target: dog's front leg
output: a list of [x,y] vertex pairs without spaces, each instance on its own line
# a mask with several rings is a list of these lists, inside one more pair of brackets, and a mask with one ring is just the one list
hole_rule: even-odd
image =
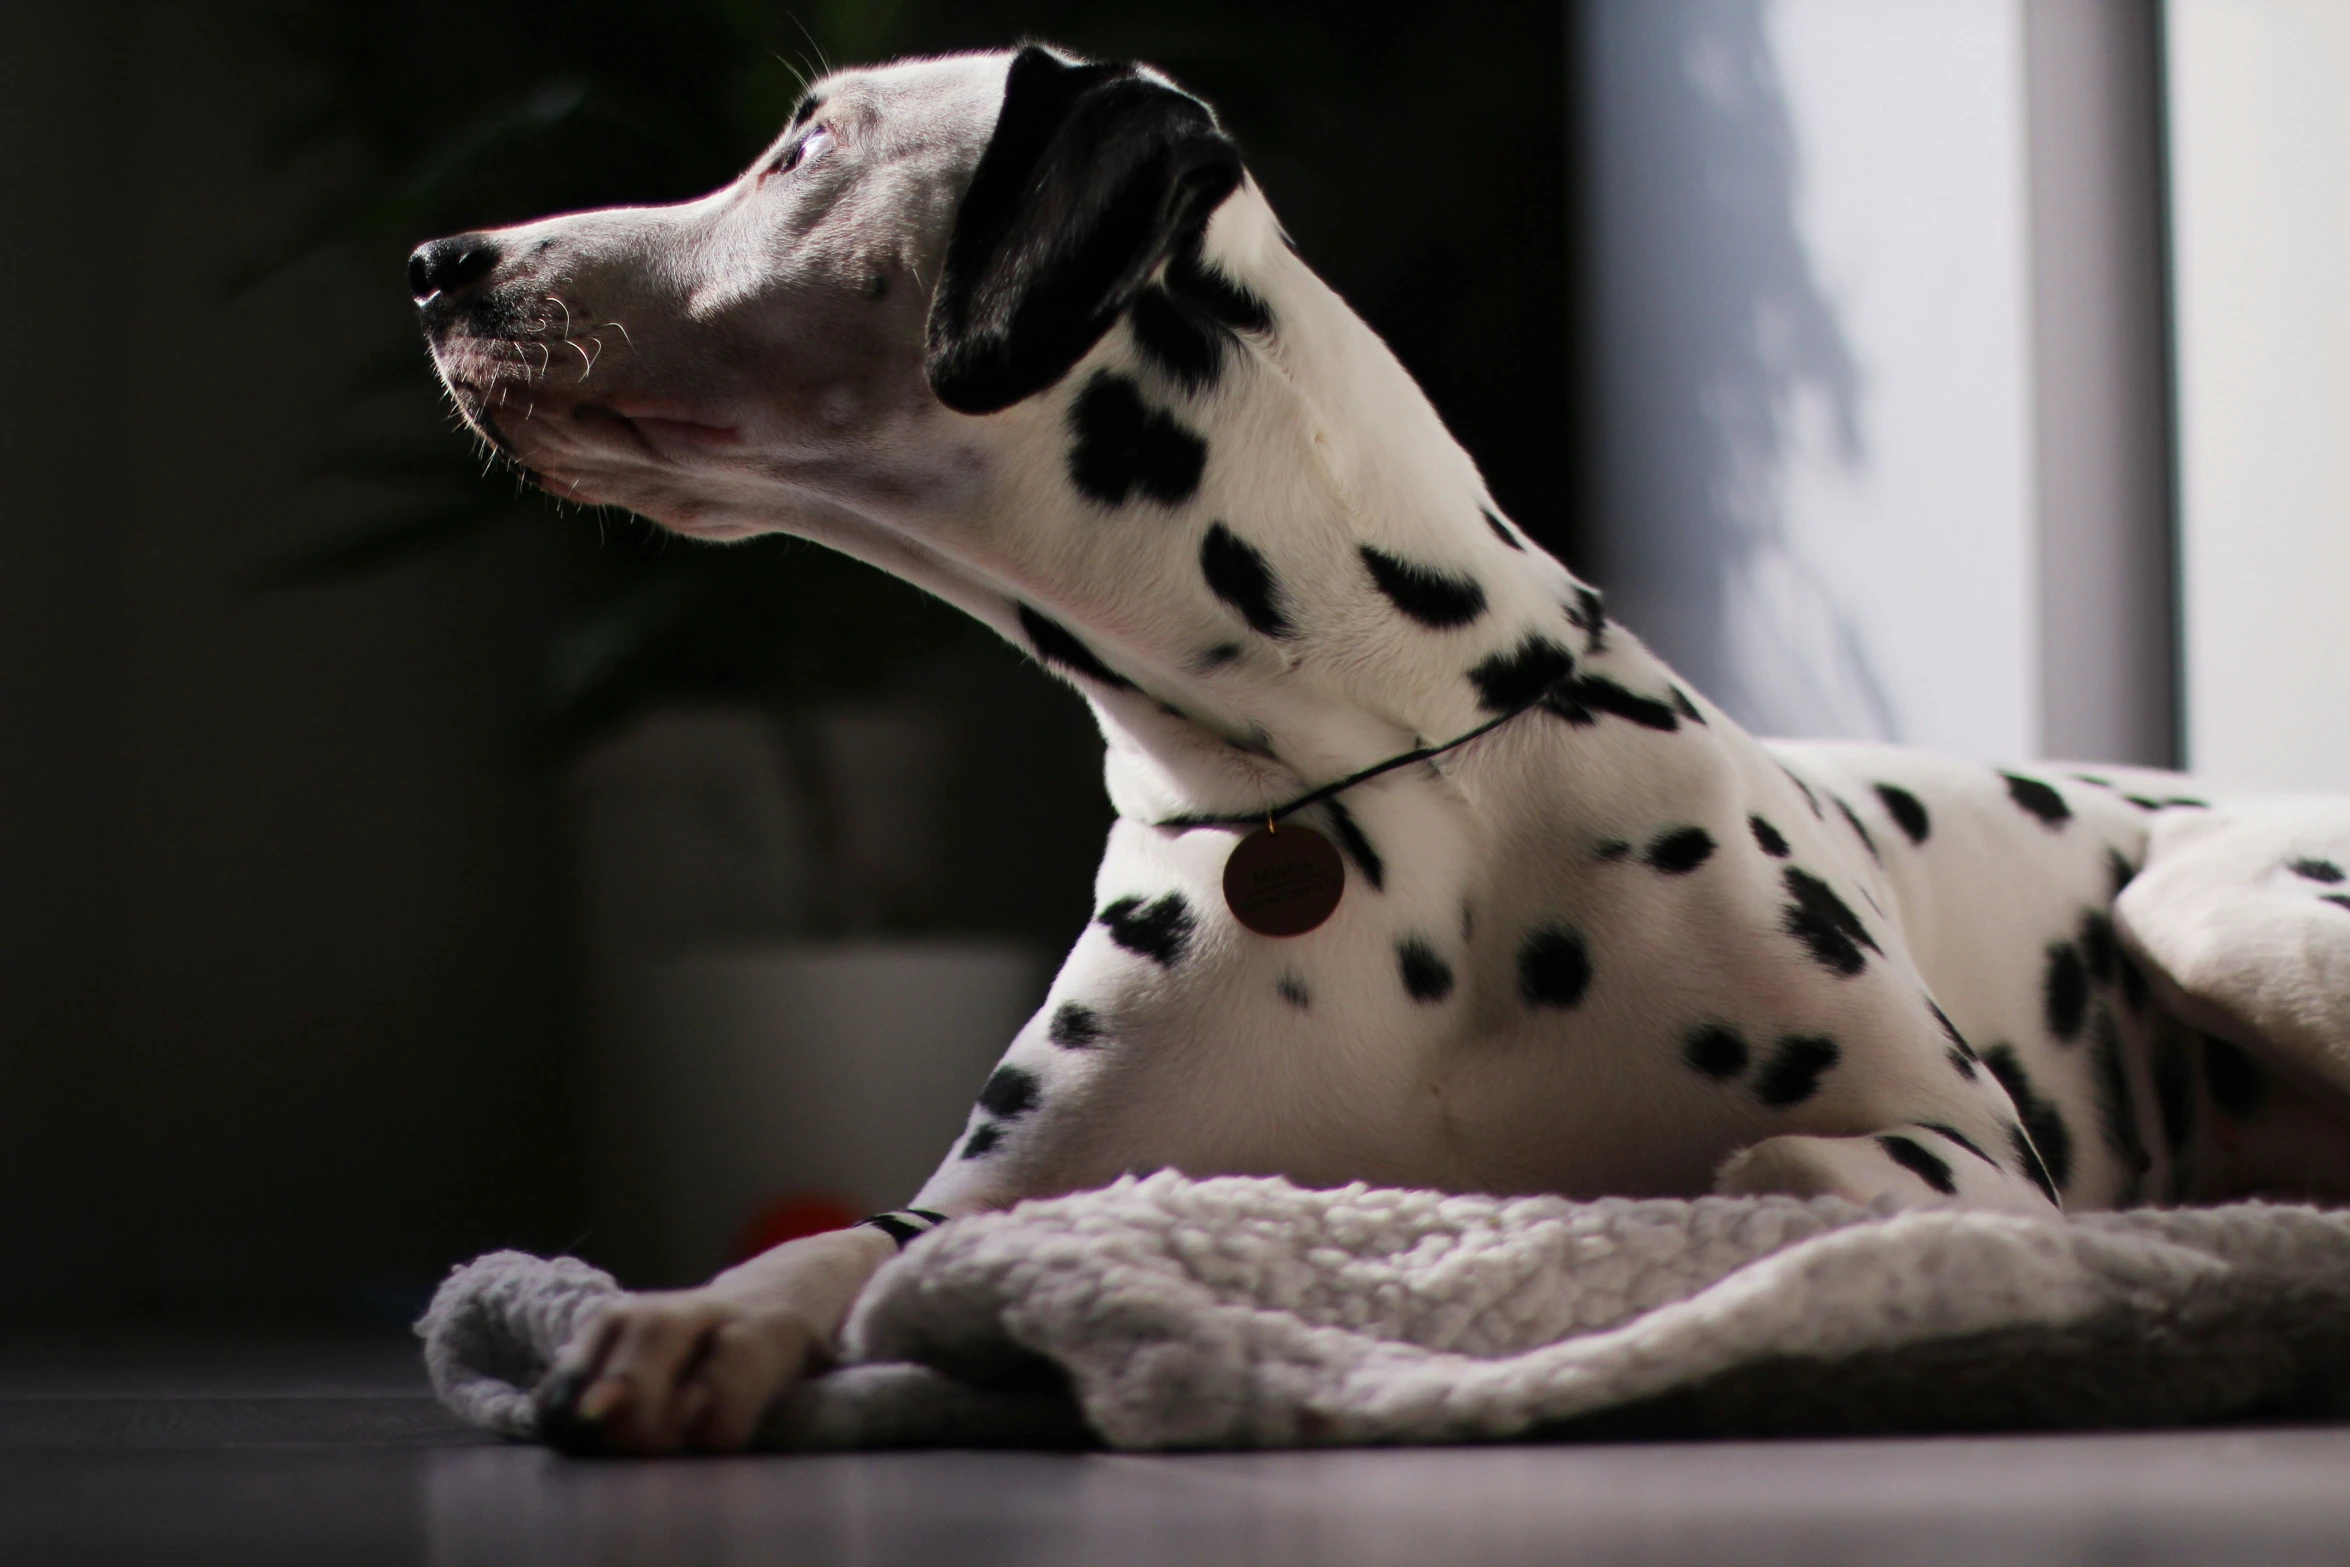
[[1781,1135],[1753,1144],[1727,1160],[1715,1177],[1714,1192],[1725,1195],[1835,1196],[1866,1205],[1889,1200],[1903,1207],[1938,1203],[2046,1216],[2057,1209],[2055,1194],[2036,1153],[2025,1143],[2009,1151],[2011,1169],[1974,1139],[1941,1122],[1891,1126],[1876,1134],[1860,1136]]
[[881,1229],[860,1226],[786,1242],[691,1289],[629,1295],[585,1324],[559,1355],[541,1397],[547,1434],[559,1444],[583,1449],[637,1453],[738,1450],[748,1445],[766,1409],[797,1381],[829,1360],[843,1322],[869,1278],[899,1248]]
[[[641,1454],[739,1450],[750,1444],[766,1411],[797,1382],[832,1362],[843,1325],[869,1280],[897,1251],[910,1226],[866,1224],[783,1243],[691,1289],[625,1295],[579,1328],[541,1385],[542,1424],[550,1441],[576,1450]],[[1065,1075],[1082,1075],[1088,1052],[1073,1049],[1065,1008],[1032,1018],[978,1098],[971,1132],[952,1149],[906,1213],[961,1217],[1011,1205],[1022,1198],[1074,1184],[1040,1150],[1033,1134],[1019,1139],[1029,1157],[1023,1176],[996,1144],[1008,1126],[1037,1112],[1039,1077],[1053,1054],[1080,1058],[1060,1064]]]

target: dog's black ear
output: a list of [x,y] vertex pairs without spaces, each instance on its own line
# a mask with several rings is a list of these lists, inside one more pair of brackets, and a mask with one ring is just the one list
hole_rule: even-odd
[[1194,235],[1243,178],[1239,153],[1203,103],[1127,65],[1072,63],[1041,47],[1027,46],[1011,61],[1000,115],[957,214],[928,321],[926,368],[931,386],[947,407],[974,414],[998,411],[1057,382],[1096,344],[1175,245]]

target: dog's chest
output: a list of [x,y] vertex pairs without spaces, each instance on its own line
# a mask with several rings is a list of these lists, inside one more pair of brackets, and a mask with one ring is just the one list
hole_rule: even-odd
[[[1919,1119],[1995,1127],[2012,1114],[1988,1070],[1961,1069],[1933,1008],[2013,1070],[2042,1125],[2063,1122],[2075,1202],[2122,1200],[2163,1150],[2143,1035],[2097,923],[2144,836],[2133,809],[2086,797],[2056,826],[2020,809],[1991,770],[1880,748],[1790,748],[1782,759],[1729,728],[1656,732],[1536,723],[1470,767],[1363,788],[1349,798],[1353,826],[1378,859],[1377,885],[1356,862],[1338,914],[1309,936],[1270,939],[1243,929],[1222,910],[1218,882],[1232,834],[1121,828],[1102,876],[1103,906],[1128,911],[1091,929],[1055,993],[1090,997],[1107,1042],[1063,1082],[1052,1185],[1079,1185],[1139,1167],[1275,1172],[1318,1183],[1362,1179],[1507,1192],[1694,1193],[1735,1150],[1783,1131],[1846,1136]],[[2084,971],[2079,1017],[2050,992],[2051,952],[2068,943]],[[1181,904],[1182,949],[1137,959],[1152,912],[1170,913]]]

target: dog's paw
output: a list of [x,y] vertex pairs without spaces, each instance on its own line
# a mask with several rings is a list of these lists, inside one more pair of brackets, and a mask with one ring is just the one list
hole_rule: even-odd
[[758,1308],[713,1288],[626,1295],[585,1324],[558,1356],[538,1394],[541,1433],[551,1444],[570,1452],[654,1454],[684,1451],[734,1452],[748,1446],[768,1406],[803,1375],[821,1352],[818,1330],[793,1312]]

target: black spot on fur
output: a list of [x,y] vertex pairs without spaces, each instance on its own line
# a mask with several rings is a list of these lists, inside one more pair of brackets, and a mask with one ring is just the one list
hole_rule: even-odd
[[2002,772],[2011,799],[2016,805],[2039,820],[2043,826],[2051,830],[2058,830],[2072,815],[2071,809],[2056,789],[2042,781]]
[[1596,654],[1604,649],[1607,620],[1602,596],[1588,585],[1576,584],[1575,602],[1566,608],[1567,619],[1585,636],[1585,654]]
[[1213,385],[1220,375],[1227,338],[1216,324],[1180,304],[1162,288],[1146,288],[1137,294],[1130,307],[1129,321],[1137,347],[1152,364],[1185,389],[1195,393]]
[[2092,980],[2101,985],[2109,984],[2114,980],[2118,957],[2118,946],[2113,926],[2107,915],[2095,910],[2084,912],[2077,941],[2085,964]]
[[1481,516],[1498,539],[1513,550],[1524,551],[1524,545],[1515,534],[1492,510],[1480,507]]
[[1776,1108],[1787,1108],[1805,1102],[1817,1092],[1821,1077],[1840,1062],[1840,1050],[1833,1040],[1818,1036],[1793,1036],[1782,1039],[1756,1081],[1755,1092],[1764,1104]]
[[2078,1038],[2085,1018],[2089,988],[2087,971],[2077,948],[2071,942],[2057,942],[2047,948],[2043,985],[2044,1017],[2047,1028],[2057,1039],[2068,1043]]
[[1202,233],[1195,233],[1188,244],[1180,247],[1171,255],[1164,273],[1165,286],[1181,302],[1202,311],[1233,332],[1264,332],[1273,328],[1272,312],[1264,299],[1205,258],[1201,245]]
[[1895,1133],[1876,1137],[1878,1145],[1890,1159],[1917,1176],[1940,1195],[1955,1195],[1956,1186],[1948,1163],[1910,1138]]
[[2137,870],[2117,849],[2108,848],[2107,865],[2112,896],[2118,897],[2134,878]]
[[1200,558],[1203,575],[1213,594],[1234,608],[1253,629],[1268,637],[1285,638],[1294,632],[1283,603],[1283,593],[1263,553],[1231,532],[1221,521],[1211,525],[1203,539]]
[[1133,379],[1108,371],[1096,371],[1071,404],[1068,422],[1073,441],[1068,460],[1072,482],[1086,496],[1108,506],[1123,505],[1136,493],[1166,506],[1180,505],[1198,491],[1208,453],[1205,441],[1164,411],[1147,405]]
[[1110,903],[1097,916],[1117,945],[1171,968],[1182,959],[1197,922],[1181,894],[1170,892],[1147,904],[1138,896],[1123,897]]
[[2231,1042],[2206,1034],[2203,1039],[2204,1076],[2214,1107],[2236,1119],[2248,1119],[2258,1108],[2265,1094],[2265,1079],[2260,1067],[2246,1051]]
[[1981,1052],[1981,1058],[2008,1095],[2022,1121],[2027,1140],[2023,1146],[2037,1152],[2035,1163],[2042,1167],[2052,1199],[2056,1189],[2069,1184],[2072,1167],[2072,1135],[2056,1105],[2040,1097],[2023,1068],[2013,1044],[1999,1043]]
[[2006,1129],[2018,1167],[2044,1194],[2052,1204],[2062,1205],[2056,1185],[2032,1140],[2021,1125],[2008,1123]]
[[1912,792],[1894,785],[1880,782],[1874,785],[1874,789],[1891,817],[1913,844],[1924,844],[1931,830],[1930,818],[1925,806]]
[[1926,1001],[1928,1009],[1949,1042],[1945,1058],[1960,1077],[1972,1081],[1977,1075],[1977,1057],[1975,1051],[1940,1006],[1929,997]]
[[1039,659],[1116,689],[1134,689],[1132,682],[1112,671],[1069,630],[1023,603],[1016,608],[1019,622]]
[[1643,858],[1651,868],[1668,875],[1682,875],[1691,872],[1710,858],[1716,847],[1714,838],[1702,826],[1688,826],[1661,834],[1650,843]]
[[1555,685],[1544,699],[1544,708],[1576,725],[1594,724],[1596,714],[1606,713],[1658,731],[1670,732],[1678,730],[1680,717],[1669,703],[1639,695],[1609,678],[1593,675],[1586,675]]
[[1946,1124],[1937,1122],[1917,1122],[1918,1126],[1937,1135],[1994,1168],[1998,1168],[1997,1162],[1977,1144],[1956,1129]]
[[1611,862],[1618,861],[1629,855],[1633,846],[1627,841],[1619,839],[1608,839],[1600,842],[1595,849],[1595,857],[1602,861]]
[[1675,711],[1687,720],[1702,725],[1706,722],[1702,713],[1688,693],[1678,686],[1672,686],[1670,690],[1670,702]]
[[1398,943],[1397,949],[1400,971],[1405,990],[1413,1000],[1424,1003],[1442,1002],[1451,992],[1455,983],[1452,969],[1426,942],[1418,938],[1408,938]]
[[1790,854],[1790,845],[1783,835],[1766,819],[1758,814],[1749,816],[1750,829],[1758,846],[1765,854],[1775,858],[1785,859]]
[[1098,1015],[1090,1008],[1075,1002],[1068,1002],[1057,1009],[1049,1027],[1049,1037],[1054,1044],[1067,1048],[1077,1049],[1090,1048],[1101,1040],[1105,1031]]
[[1795,787],[1799,790],[1815,818],[1824,819],[1824,814],[1817,795],[1808,783],[1782,762],[1778,764],[1782,772]]
[[1783,909],[1782,926],[1786,933],[1804,942],[1819,963],[1845,978],[1860,974],[1867,963],[1863,950],[1882,951],[1852,911],[1826,882],[1792,865],[1784,871],[1784,884],[1791,900]]
[[1749,1061],[1749,1052],[1746,1043],[1736,1030],[1715,1023],[1692,1030],[1684,1040],[1683,1059],[1693,1069],[1714,1079],[1730,1079],[1743,1072]]
[[960,1156],[967,1159],[982,1157],[992,1151],[1001,1142],[1002,1130],[1000,1123],[984,1122],[974,1129],[963,1145]]
[[2143,811],[2152,812],[2161,810],[2163,806],[2161,801],[2140,795],[2124,795],[2126,802]]
[[2320,894],[2318,900],[2327,903],[2346,909],[2350,909],[2350,895],[2335,893]]
[[1537,636],[1528,636],[1513,650],[1488,656],[1469,671],[1468,677],[1477,689],[1481,708],[1490,713],[1506,713],[1527,706],[1570,675],[1574,666],[1573,656],[1561,645]]
[[2319,858],[2300,858],[2291,863],[2290,869],[2297,876],[2313,881],[2328,884],[2335,884],[2344,881],[2344,873],[2339,865],[2330,860]]
[[1384,863],[1380,854],[1342,802],[1335,797],[1323,803],[1340,849],[1354,865],[1374,891],[1382,891],[1384,884]]
[[978,1095],[977,1102],[980,1108],[1003,1120],[1016,1120],[1033,1109],[1039,1101],[1039,1086],[1034,1074],[1016,1066],[1002,1065],[995,1069]]
[[1358,551],[1376,587],[1404,615],[1424,626],[1435,629],[1457,628],[1475,620],[1486,610],[1485,592],[1474,579],[1401,559],[1369,545],[1361,545]]
[[1528,1005],[1573,1008],[1584,998],[1593,973],[1586,943],[1578,933],[1559,927],[1542,927],[1531,932],[1522,944],[1518,964],[1521,994]]
[[1830,795],[1838,810],[1873,858],[1881,862],[1882,857],[1873,838],[1850,805],[1840,796]]
[[2133,1014],[2141,1013],[2146,1009],[2149,999],[2148,983],[2138,965],[2125,956],[2118,961],[2120,988],[2125,1004]]
[[1293,974],[1285,974],[1277,983],[1277,994],[1288,1004],[1301,1010],[1309,1009],[1311,1004],[1310,994],[1303,981]]
[[1240,659],[1243,655],[1243,649],[1237,644],[1228,642],[1214,645],[1196,656],[1194,666],[1203,672],[1215,669]]

